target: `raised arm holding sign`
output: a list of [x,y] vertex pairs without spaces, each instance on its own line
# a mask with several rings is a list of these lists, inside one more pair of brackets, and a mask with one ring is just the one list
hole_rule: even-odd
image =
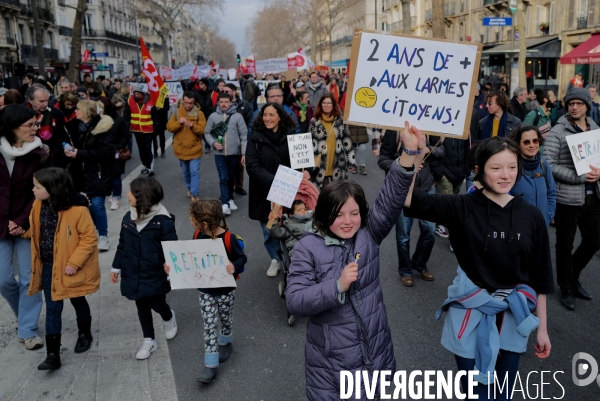
[[[294,170],[280,164],[279,166],[268,194],[267,199],[275,204],[273,211],[275,215],[278,213],[280,205],[290,208],[291,207],[303,177],[303,173]],[[274,219],[270,219],[267,224],[267,228],[271,228],[274,222]]]
[[344,119],[346,123],[358,125],[375,124],[384,128],[394,130],[402,129],[404,121],[418,126],[424,134],[432,134],[464,139],[468,137],[472,106],[480,59],[481,45],[401,35],[382,35],[367,31],[355,30],[351,53],[350,78],[346,100]]

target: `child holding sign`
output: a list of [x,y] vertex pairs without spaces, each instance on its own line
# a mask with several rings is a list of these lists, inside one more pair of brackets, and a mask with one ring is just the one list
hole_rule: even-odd
[[[372,209],[370,211],[363,190],[357,183],[346,180],[335,180],[320,193],[313,217],[311,229],[296,243],[288,277],[286,293],[288,311],[295,316],[309,316],[305,348],[306,364],[306,395],[309,400],[340,399],[340,370],[361,371],[386,370],[395,371],[395,360],[391,336],[379,278],[379,246],[394,225],[403,207],[405,198],[413,179],[414,157],[404,152],[401,157],[393,163]],[[406,148],[415,153],[420,141],[425,142],[423,135],[416,129],[414,134],[406,127],[401,136]],[[362,394],[366,394],[363,386]]]
[[164,198],[163,190],[158,180],[152,177],[138,177],[131,182],[130,191],[127,195],[130,205],[130,211],[123,217],[119,242],[111,270],[111,281],[116,284],[122,272],[121,292],[126,298],[135,301],[144,337],[142,346],[136,355],[136,359],[146,359],[157,349],[152,316],[152,310],[160,314],[163,320],[166,339],[173,339],[177,333],[177,326],[174,313],[166,302],[166,295],[171,289],[163,267],[165,262],[161,241],[177,241],[177,236],[174,224],[174,218],[160,202]]
[[[199,298],[204,324],[205,354],[204,353],[205,368],[196,381],[210,385],[216,376],[219,363],[227,360],[232,350],[232,338],[233,306],[235,295],[235,287],[226,287],[224,288],[198,289],[201,293]],[[226,268],[228,273],[238,275],[242,273],[247,259],[239,241],[235,235],[229,232],[222,209],[221,203],[215,199],[202,199],[190,205],[190,222],[197,231],[194,235],[194,239],[221,239],[224,243],[228,258],[228,262]],[[221,321],[221,330],[217,336],[217,323]],[[168,275],[171,269],[165,264],[165,271]]]

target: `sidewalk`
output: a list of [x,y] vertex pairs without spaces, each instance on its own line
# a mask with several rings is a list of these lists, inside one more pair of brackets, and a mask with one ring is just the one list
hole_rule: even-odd
[[[140,165],[123,180],[123,197],[119,211],[110,211],[107,199],[110,251],[101,253],[100,260],[102,278],[99,291],[87,297],[92,313],[92,332],[94,339],[92,348],[85,353],[75,354],[73,350],[77,339],[77,328],[74,310],[69,300],[65,300],[63,315],[63,326],[61,355],[62,367],[55,371],[38,371],[37,367],[46,357],[46,348],[29,352],[18,340],[14,324],[14,316],[5,300],[0,297],[0,373],[0,400],[25,401],[44,400],[125,400],[130,401],[145,400],[178,400],[168,347],[164,335],[164,330],[160,316],[154,313],[154,321],[158,348],[149,359],[142,361],[135,359],[135,355],[142,343],[143,337],[134,302],[120,295],[120,285],[110,283],[110,269],[116,249],[122,217],[128,210],[128,203],[125,195],[128,191],[129,184],[141,171]],[[44,339],[45,319],[45,305],[39,320],[40,336]]]

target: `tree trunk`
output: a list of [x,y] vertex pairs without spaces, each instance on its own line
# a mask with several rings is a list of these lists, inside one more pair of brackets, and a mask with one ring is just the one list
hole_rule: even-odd
[[68,80],[72,82],[80,82],[79,71],[79,64],[82,59],[81,46],[82,48],[82,30],[84,17],[87,10],[87,0],[78,0],[76,14],[73,29],[71,43],[71,48],[69,60],[69,68],[67,74]]
[[517,24],[519,28],[519,47],[518,70],[518,86],[525,88],[527,88],[526,71],[526,61],[527,45],[526,30],[525,26],[526,22],[525,17],[526,7],[521,0],[519,0],[518,8],[517,13]]
[[171,67],[171,61],[169,58],[168,39],[169,31],[161,26],[161,42],[163,50],[162,64],[166,67]]
[[432,0],[432,21],[433,37],[435,38],[446,39],[445,30],[445,25],[443,5],[443,0]]
[[43,45],[44,45],[42,29],[38,12],[41,12],[40,5],[38,0],[31,0],[32,14],[33,14],[35,35],[36,46],[38,63],[38,73],[45,78],[45,65],[44,50]]
[[409,35],[411,34],[412,26],[410,11],[410,0],[402,0],[402,5],[403,27],[403,33]]

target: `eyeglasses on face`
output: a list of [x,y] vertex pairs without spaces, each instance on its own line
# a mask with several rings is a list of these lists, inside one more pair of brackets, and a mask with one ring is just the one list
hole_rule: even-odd
[[40,125],[39,122],[32,122],[30,123],[22,124],[19,126],[29,127],[31,129],[35,128],[39,128]]
[[539,139],[537,138],[533,138],[535,139],[529,140],[530,139],[524,140],[521,143],[526,146],[530,145],[532,142],[535,145],[539,144]]

